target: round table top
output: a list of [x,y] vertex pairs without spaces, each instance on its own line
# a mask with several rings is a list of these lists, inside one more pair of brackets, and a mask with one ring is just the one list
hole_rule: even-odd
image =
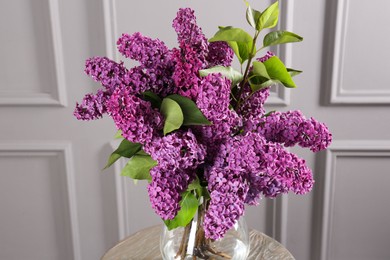
[[[120,242],[108,251],[102,258],[102,260],[160,260],[162,259],[159,246],[160,234],[162,231],[162,225],[157,225],[142,230],[128,237]],[[255,230],[250,230],[250,251],[248,259],[253,260],[293,260],[295,259],[289,251],[285,247],[275,240],[262,233]]]

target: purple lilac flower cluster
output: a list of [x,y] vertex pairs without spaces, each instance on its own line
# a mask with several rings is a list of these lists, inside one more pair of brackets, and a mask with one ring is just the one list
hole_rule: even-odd
[[150,173],[152,177],[152,182],[148,186],[148,192],[151,204],[152,207],[155,211],[161,218],[165,220],[174,218],[180,209],[179,203],[181,199],[181,193],[187,189],[188,185],[193,178],[191,178],[192,172],[183,170],[177,169],[172,166],[164,167],[159,165],[151,169]]
[[132,35],[124,34],[118,39],[117,43],[119,52],[124,56],[131,59],[138,61],[146,68],[150,68],[154,67],[156,62],[159,62],[165,58],[169,52],[169,50],[161,40],[157,39],[154,40],[148,37],[142,35],[141,33],[137,32]]
[[209,45],[209,49],[207,58],[208,66],[208,67],[221,66],[227,67],[231,65],[233,58],[234,53],[233,51],[226,42],[211,42]]
[[316,152],[324,149],[329,146],[331,139],[331,135],[329,135],[327,127],[322,123],[319,122],[312,118],[308,119],[305,118],[300,111],[290,111],[286,112],[275,112],[266,117],[258,118],[255,125],[252,124],[252,128],[257,132],[261,133],[268,141],[283,143],[285,147],[293,146],[297,144],[303,147],[308,147],[311,151]]
[[213,124],[210,126],[205,126],[201,127],[201,135],[203,139],[211,145],[218,144],[223,139],[230,136],[235,128],[240,126],[241,124],[240,118],[234,110],[229,109],[230,99],[229,95],[231,83],[230,80],[224,78],[217,74],[210,74],[203,79],[196,103],[198,107],[206,117]]
[[77,103],[76,102],[76,106],[74,114],[78,120],[95,120],[101,118],[102,118],[103,114],[107,112],[107,109],[106,104],[109,97],[109,94],[106,92],[101,90],[97,90],[99,91],[94,95],[95,94],[89,94],[85,95],[81,104]]
[[[144,152],[148,153],[159,164],[149,171],[153,181],[147,186],[152,207],[158,215],[165,220],[174,218],[180,209],[181,195],[195,178],[202,178],[202,182],[207,184],[210,199],[204,221],[204,228],[207,238],[220,239],[245,212],[245,204],[256,205],[262,197],[273,198],[280,194],[291,191],[301,195],[310,191],[314,183],[311,172],[302,159],[284,149],[289,146],[298,145],[309,148],[314,152],[325,149],[331,142],[332,136],[325,125],[312,118],[307,119],[298,111],[265,113],[264,104],[270,93],[269,87],[252,93],[248,84],[242,92],[242,103],[236,109],[232,109],[231,90],[231,81],[218,74],[210,74],[202,79],[199,75],[199,70],[216,66],[231,66],[233,51],[226,42],[208,42],[200,27],[197,26],[193,9],[186,8],[179,10],[172,26],[177,31],[179,48],[169,49],[161,40],[148,38],[139,33],[131,35],[123,34],[117,42],[119,52],[125,57],[138,61],[139,65],[127,70],[122,62],[118,63],[104,57],[97,57],[86,60],[85,73],[102,84],[103,88],[98,90],[96,94],[87,94],[81,103],[76,105],[74,113],[77,119],[92,120],[100,118],[105,114],[109,115],[121,131],[123,137],[132,142],[142,144]],[[186,126],[166,135],[162,133],[165,119],[158,109],[142,96],[145,91],[151,92],[162,98],[171,94],[178,94],[191,99],[211,124],[202,126]],[[275,55],[268,51],[265,56],[258,59],[262,63]]]
[[84,98],[81,104],[76,103],[76,108],[74,114],[78,120],[93,120],[101,118],[107,111],[106,103],[113,91],[120,85],[126,84],[127,80],[126,75],[129,71],[124,67],[123,62],[119,63],[119,64],[105,57],[95,57],[86,60],[85,67],[85,73],[95,80],[100,82],[104,88],[99,90],[96,94],[87,94]]
[[189,128],[187,131],[181,130],[160,138],[156,138],[143,148],[148,153],[158,162],[158,166],[151,170],[152,182],[147,186],[152,207],[161,218],[166,219],[172,219],[180,208],[179,203],[181,196],[180,194],[187,189],[189,183],[195,179],[195,170],[199,165],[203,163],[206,154],[205,147],[197,141],[196,137]]
[[231,228],[238,219],[244,212],[244,204],[257,205],[261,196],[273,198],[280,194],[292,191],[298,194],[303,194],[311,190],[313,184],[312,173],[303,160],[285,150],[280,144],[269,142],[259,133],[249,132],[244,135],[237,136],[232,139],[228,139],[220,146],[220,150],[218,154],[215,158],[214,163],[207,172],[208,188],[211,192],[211,197],[209,209],[205,217],[206,234],[213,239],[221,238],[226,231]]
[[257,59],[258,61],[263,62],[267,61],[269,59],[274,56],[275,56],[274,53],[270,52],[272,51],[267,51],[267,52],[264,56]]
[[157,135],[162,126],[162,117],[158,111],[152,108],[151,103],[141,99],[135,95],[131,95],[126,86],[122,86],[117,88],[111,96],[109,101],[107,103],[107,109],[114,121],[118,129],[122,131],[122,136],[132,142],[144,144],[150,143],[153,137]]

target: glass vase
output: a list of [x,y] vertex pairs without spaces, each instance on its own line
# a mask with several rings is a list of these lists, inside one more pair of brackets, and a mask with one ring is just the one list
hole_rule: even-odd
[[203,221],[205,212],[200,205],[197,213],[191,222],[185,227],[180,227],[169,231],[165,225],[163,228],[160,239],[160,249],[163,260],[187,260],[207,259],[224,260],[228,259],[237,260],[246,260],[249,253],[249,232],[244,217],[241,217],[230,230],[226,233],[224,237],[218,240],[206,239],[203,228]]

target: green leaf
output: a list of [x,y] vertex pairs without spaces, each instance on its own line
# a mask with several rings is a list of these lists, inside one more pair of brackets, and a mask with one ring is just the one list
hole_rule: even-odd
[[296,42],[299,42],[303,40],[303,37],[288,31],[274,31],[265,35],[264,39],[263,40],[263,45],[264,47],[276,45],[281,44]]
[[253,47],[253,38],[246,32],[239,28],[235,28],[230,26],[228,27],[220,27],[219,31],[209,40],[209,42],[224,41],[228,43],[233,50],[239,60],[241,64],[248,59],[250,53],[257,51]]
[[267,70],[265,66],[262,62],[254,61],[253,63],[253,67],[252,74],[254,75],[263,77],[267,79],[270,79],[270,75],[269,77]]
[[254,28],[257,29],[257,25],[259,22],[261,14],[261,12],[252,8],[251,7],[247,1],[245,1],[246,5],[247,5],[246,18],[249,24],[250,25]]
[[190,183],[187,188],[187,191],[191,191],[196,190],[199,188],[201,188],[200,182],[198,177],[196,176],[195,180]]
[[263,88],[269,87],[274,84],[279,83],[272,80],[271,79],[271,78],[267,71],[267,70],[266,66],[261,62],[255,61],[253,63],[253,69],[250,75],[249,79],[249,83],[253,92]]
[[156,161],[152,159],[150,155],[145,155],[137,154],[130,158],[130,159],[122,170],[121,175],[124,176],[129,177],[133,179],[140,180],[147,180],[150,182],[152,179],[150,175],[150,171],[153,167],[157,165]]
[[137,155],[150,155],[144,151],[141,149],[141,150],[137,152]]
[[257,76],[255,76],[249,79],[249,83],[251,87],[252,91],[256,91],[261,89],[264,88],[269,87],[275,84],[281,84],[281,82],[277,80],[268,79],[263,77]]
[[131,142],[124,138],[116,150],[111,154],[105,167],[103,168],[105,169],[109,167],[114,163],[121,157],[124,157],[129,158],[141,150],[142,146],[141,144]]
[[169,98],[164,98],[161,105],[160,111],[164,117],[165,121],[163,130],[164,134],[165,135],[175,130],[180,128],[183,123],[183,113],[181,108],[179,104],[175,101]]
[[192,192],[185,192],[182,194],[182,198],[180,202],[181,209],[178,212],[174,219],[170,220],[165,220],[164,222],[168,229],[169,230],[170,230],[174,229],[180,226],[181,227],[185,227],[193,218],[198,208],[198,201],[195,196]]
[[114,139],[119,139],[123,138],[122,133],[121,129],[120,131],[119,129],[114,136]]
[[227,78],[232,81],[232,86],[236,86],[238,83],[242,81],[243,77],[243,75],[242,74],[231,67],[230,67],[217,66],[202,70],[199,71],[199,75],[202,77],[204,77],[212,73],[221,73],[222,75],[223,76]]
[[168,96],[167,95],[166,99],[170,99],[177,103],[180,107],[183,117],[182,125],[211,125],[211,122],[207,120],[207,119],[192,100],[186,97],[181,96],[176,94]]
[[274,113],[275,112],[277,111],[275,110],[271,110],[273,111],[270,111],[263,116],[263,117],[267,117]]
[[292,77],[296,76],[297,75],[298,75],[304,71],[296,70],[291,68],[287,68],[287,70],[291,76]]
[[264,62],[263,63],[265,66],[270,77],[273,81],[277,80],[281,82],[285,87],[291,88],[295,88],[296,86],[290,74],[283,63],[277,56],[273,56]]
[[261,30],[267,28],[272,28],[276,26],[278,22],[279,9],[279,5],[277,0],[276,2],[271,5],[265,10],[262,12],[258,23],[256,25],[256,29],[260,31]]
[[188,184],[187,191],[191,192],[189,191],[196,191],[196,192],[200,198],[201,194],[202,196],[202,187],[200,183],[200,181],[197,175],[195,179],[191,184],[190,182],[189,186]]
[[227,42],[232,49],[236,55],[240,63],[241,64],[248,60],[250,51],[249,47],[247,43],[228,41],[230,42]]
[[150,91],[147,91],[142,93],[143,97],[144,100],[149,101],[152,105],[153,108],[158,108],[158,110],[161,106],[162,101],[160,97],[154,93]]
[[207,187],[202,186],[202,195],[204,200],[210,200],[211,198],[210,194],[207,188]]

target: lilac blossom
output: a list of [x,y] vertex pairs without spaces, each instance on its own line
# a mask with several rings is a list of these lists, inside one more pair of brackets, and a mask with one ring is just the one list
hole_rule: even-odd
[[[118,39],[117,43],[119,52],[123,54],[126,57],[140,62],[142,65],[131,70],[128,76],[131,85],[142,92],[147,90],[152,91],[163,96],[173,93],[175,91],[174,84],[172,77],[175,66],[175,61],[172,57],[172,51],[168,49],[164,43],[158,39],[152,39],[139,33],[135,33],[132,35],[124,34]],[[134,80],[140,77],[143,79],[141,82]]]
[[165,97],[168,93],[169,94],[175,93],[175,87],[172,78],[172,71],[168,68],[163,69],[157,68],[145,69],[141,66],[137,66],[130,69],[126,75],[124,75],[125,80],[130,88],[129,87],[129,91],[133,94],[138,94],[142,93],[146,91],[150,91]]
[[[286,193],[292,191],[298,194],[303,194],[311,190],[313,183],[312,174],[309,168],[305,165],[305,161],[288,152],[279,144],[269,142],[262,136],[258,133],[248,133],[227,140],[220,147],[219,153],[215,158],[214,163],[206,172],[205,176],[208,183],[208,189],[211,195],[210,205],[206,214],[204,225],[206,236],[210,238],[215,239],[223,237],[226,231],[231,228],[238,219],[244,212],[244,202],[253,205],[258,204],[258,200],[261,196],[273,198],[282,193]],[[231,205],[234,200],[234,206]]]
[[305,161],[299,158],[293,154],[285,150],[280,144],[267,141],[260,133],[248,133],[243,136],[239,137],[238,141],[226,159],[230,166],[243,169],[248,175],[247,177],[250,184],[248,195],[246,199],[246,203],[251,204],[257,204],[257,200],[262,195],[273,198],[282,193],[286,193],[292,191],[298,194],[302,194],[311,190],[313,182],[312,174],[309,168],[305,165]]
[[103,114],[107,112],[106,103],[110,95],[106,92],[101,90],[98,90],[98,91],[95,95],[91,94],[86,94],[81,104],[77,103],[74,112],[74,116],[79,120],[93,120],[101,118]]
[[192,49],[197,53],[197,58],[201,61],[204,66],[206,62],[205,59],[207,55],[208,47],[208,43],[206,38],[201,29],[196,22],[196,18],[194,14],[194,10],[187,8],[181,8],[177,13],[177,15],[173,22],[173,27],[176,32],[178,36],[178,42],[181,48],[184,46],[188,46]]
[[128,58],[138,61],[146,68],[150,68],[154,67],[163,60],[169,58],[169,50],[164,43],[158,39],[154,40],[148,37],[144,36],[141,33],[137,32],[132,35],[124,34],[118,39],[117,43],[119,52]]
[[247,174],[241,164],[240,158],[232,157],[229,155],[235,151],[236,151],[236,146],[237,138],[230,138],[225,140],[225,142],[220,145],[218,153],[211,167],[206,168],[205,177],[208,183],[208,189],[211,197],[209,204],[204,220],[204,228],[206,237],[213,239],[217,239],[222,238],[225,234],[236,222],[244,213],[244,206],[246,195],[249,189],[249,184],[247,181]]
[[123,84],[127,86],[126,75],[128,71],[124,66],[123,62],[117,63],[105,57],[92,57],[94,58],[87,59],[85,65],[85,73],[90,76],[96,81],[100,82],[106,89],[107,93],[112,93],[116,87]]
[[151,154],[152,158],[158,161],[158,166],[151,170],[152,182],[148,187],[149,196],[153,209],[164,219],[172,219],[180,208],[178,203],[181,199],[180,194],[187,189],[188,184],[195,178],[195,169],[204,162],[205,152],[203,145],[198,143],[195,136],[189,128],[187,131],[181,130],[160,138],[156,138],[151,142],[144,146],[145,151]]
[[207,144],[209,159],[213,159],[213,153],[217,150],[220,143],[223,139],[227,138],[238,128],[242,125],[241,119],[234,110],[229,109],[230,99],[229,98],[231,84],[229,80],[224,78],[219,74],[211,74],[203,78],[200,86],[199,93],[196,103],[198,107],[205,116],[212,124],[211,126],[205,126],[199,127],[202,141]]
[[224,235],[236,222],[244,213],[244,201],[248,188],[247,181],[243,178],[243,174],[232,169],[213,168],[209,174],[208,183],[208,188],[211,192],[210,193],[211,198],[209,204],[204,220],[204,228],[206,237],[216,240],[222,238]]
[[208,183],[208,189],[211,195],[210,204],[205,217],[204,226],[206,237],[214,239],[219,239],[227,232],[244,213],[244,205],[250,186],[248,182],[248,174],[246,166],[255,167],[258,165],[253,149],[253,145],[242,143],[242,135],[237,137],[226,139],[226,141],[220,145],[217,156],[215,156],[213,164],[206,172],[205,176]]
[[202,79],[196,104],[208,120],[212,122],[213,126],[206,126],[214,131],[214,138],[219,139],[230,135],[234,127],[241,124],[240,119],[235,111],[234,111],[229,108],[230,102],[230,91],[231,81],[218,74],[210,74]]
[[257,59],[257,61],[264,62],[268,60],[270,58],[276,55],[272,52],[271,51],[267,51],[266,55],[263,56]]
[[332,136],[328,129],[324,124],[319,122],[312,118],[308,119],[305,118],[300,111],[289,111],[287,112],[275,112],[266,117],[261,118],[257,123],[257,131],[263,135],[267,140],[280,143],[284,143],[285,146],[294,146],[296,143],[303,147],[307,147],[314,152],[322,150],[329,146],[332,140]]
[[151,107],[151,103],[143,100],[134,95],[132,95],[128,87],[124,86],[116,89],[110,98],[107,105],[107,109],[114,121],[118,129],[122,130],[122,136],[132,142],[145,144],[151,141],[154,136],[158,135],[158,131],[162,128],[162,117],[159,112]]
[[270,89],[268,88],[264,88],[257,91],[251,94],[251,90],[249,86],[245,86],[247,87],[243,93],[242,97],[244,101],[238,109],[238,113],[245,119],[248,120],[252,119],[252,120],[263,116],[265,113],[264,105],[266,101],[270,94]]
[[184,170],[185,169],[189,169],[194,170],[198,166],[203,163],[206,155],[205,147],[197,141],[196,137],[193,133],[191,129],[185,130],[179,130],[163,137],[154,139],[151,143],[145,146],[145,151],[151,155],[154,160],[158,161],[158,164],[162,167],[172,167]]
[[200,27],[197,26],[194,11],[188,8],[183,8],[178,11],[177,16],[173,22],[173,27],[178,34],[179,49],[174,49],[172,54],[176,65],[175,66],[174,72],[172,77],[180,95],[196,100],[199,91],[198,89],[200,81],[198,70],[205,68],[207,64],[206,58],[208,50],[208,42]]
[[151,169],[150,173],[152,177],[152,182],[148,186],[148,191],[149,197],[152,207],[159,216],[164,220],[173,219],[176,215],[180,208],[179,203],[181,199],[181,193],[186,190],[191,180],[190,177],[191,175],[187,172],[183,170],[176,168],[172,166],[163,166],[159,165]]
[[181,49],[173,49],[173,57],[176,65],[172,77],[174,82],[177,87],[178,91],[177,91],[180,95],[196,100],[199,90],[198,90],[200,79],[198,75],[198,71],[203,68],[202,62],[198,58],[194,50],[187,45],[183,45]]
[[229,67],[231,65],[233,58],[234,52],[226,42],[219,41],[217,42],[212,42],[209,44],[207,60],[208,62],[208,67],[221,66]]
[[151,75],[147,74],[141,66],[137,66],[132,68],[131,68],[125,76],[124,76],[129,87],[128,90],[131,94],[139,94],[146,91],[151,90],[152,86],[154,86],[153,81],[150,76]]

